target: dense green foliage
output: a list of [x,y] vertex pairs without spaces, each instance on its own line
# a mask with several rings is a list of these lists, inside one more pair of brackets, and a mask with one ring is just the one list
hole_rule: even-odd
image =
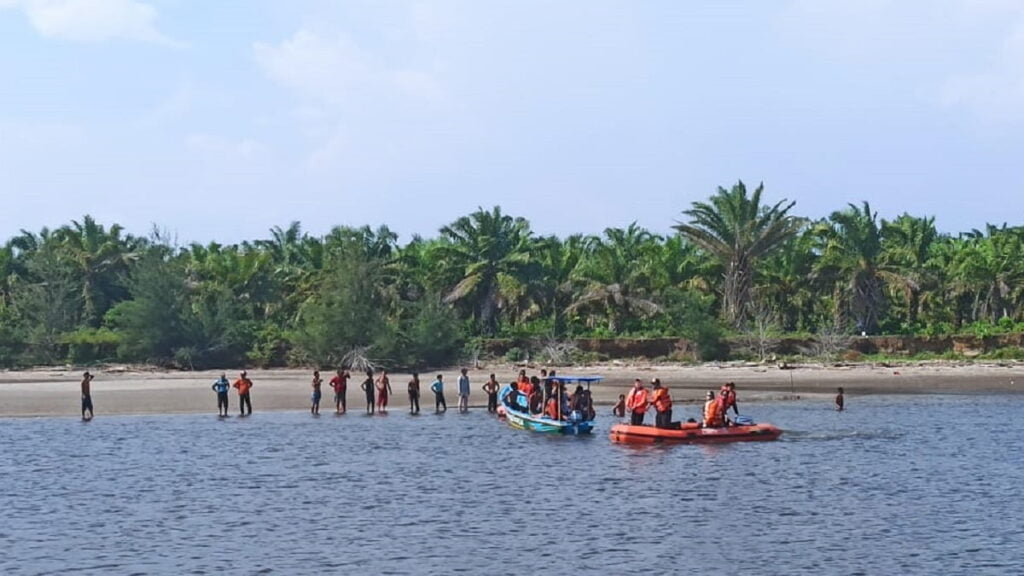
[[867,203],[853,204],[817,220],[789,215],[793,202],[762,203],[762,186],[749,195],[741,182],[681,211],[676,233],[662,236],[635,224],[593,236],[552,237],[535,235],[526,220],[506,215],[497,207],[458,218],[430,239],[416,237],[403,245],[391,230],[340,227],[319,238],[304,233],[298,223],[271,230],[269,238],[235,245],[173,246],[157,235],[148,239],[126,235],[119,225],[104,226],[88,216],[55,230],[23,231],[0,247],[0,364],[10,366],[62,363],[139,362],[181,367],[372,364],[408,367],[434,366],[467,359],[479,350],[481,337],[553,343],[579,337],[685,337],[695,342],[702,357],[716,357],[724,335],[885,333],[931,335],[967,332],[984,335],[1017,329],[1024,323],[1024,228],[1003,226],[951,236],[938,233],[932,218],[904,214],[891,221],[880,219]]

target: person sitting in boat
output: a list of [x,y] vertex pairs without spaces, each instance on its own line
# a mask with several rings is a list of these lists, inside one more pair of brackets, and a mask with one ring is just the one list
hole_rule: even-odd
[[544,408],[543,393],[542,389],[538,386],[532,387],[532,389],[528,399],[531,414],[540,414]]
[[724,426],[724,420],[721,405],[716,399],[713,391],[708,391],[706,395],[707,400],[704,406],[704,418],[703,427],[707,428],[712,427],[720,427]]
[[655,408],[656,414],[655,426],[659,428],[668,428],[670,424],[672,415],[672,400],[667,388],[663,387],[659,379],[655,377],[652,381],[652,389],[650,395],[649,402]]
[[718,400],[721,406],[721,410],[723,418],[727,416],[729,408],[733,409],[735,415],[739,416],[738,408],[736,402],[736,394],[734,382],[729,382],[721,387]]
[[634,382],[634,386],[627,398],[626,406],[630,413],[631,425],[638,426],[643,424],[643,420],[648,407],[647,391],[644,387],[641,379],[637,378]]
[[549,398],[546,404],[544,412],[544,416],[545,416],[554,420],[560,420],[562,415],[560,413],[557,400],[553,397]]
[[591,391],[589,389],[583,391],[583,399],[582,404],[583,408],[582,412],[585,420],[590,421],[594,420],[596,417],[596,412],[594,405]]
[[507,408],[521,412],[525,411],[524,407],[520,404],[518,384],[513,382],[510,386],[510,390],[503,400]]

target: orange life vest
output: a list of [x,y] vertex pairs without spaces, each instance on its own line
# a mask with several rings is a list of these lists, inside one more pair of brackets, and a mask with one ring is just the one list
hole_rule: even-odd
[[627,408],[634,412],[645,412],[648,406],[647,391],[642,387],[640,388],[634,388],[631,392],[627,399]]
[[723,414],[721,406],[717,400],[714,399],[706,401],[704,409],[704,425],[707,427],[717,427],[723,425],[722,416]]
[[558,411],[558,404],[555,398],[548,399],[544,413],[548,417],[554,419],[558,419],[559,416]]
[[650,401],[658,412],[664,412],[672,408],[672,401],[667,389],[665,388],[657,388],[652,391]]

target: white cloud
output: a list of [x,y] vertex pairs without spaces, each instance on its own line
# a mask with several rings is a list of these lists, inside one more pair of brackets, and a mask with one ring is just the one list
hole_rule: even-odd
[[300,29],[291,37],[277,44],[255,43],[252,51],[257,64],[269,79],[295,94],[299,101],[291,114],[303,124],[303,130],[314,143],[314,149],[306,158],[306,168],[320,170],[332,166],[349,150],[352,139],[346,128],[348,120],[354,115],[365,117],[375,114],[390,116],[406,107],[442,103],[448,98],[444,89],[431,70],[404,66],[394,66],[357,44],[346,34],[325,35],[306,29]]
[[161,33],[156,26],[157,10],[151,5],[133,0],[0,0],[0,8],[18,8],[22,10],[35,30],[44,37],[83,42],[96,42],[118,39],[157,43],[174,46],[179,45]]
[[1005,35],[995,44],[997,48],[991,56],[990,65],[974,73],[956,75],[949,78],[942,90],[942,100],[946,105],[963,107],[984,120],[997,122],[1004,121],[1024,121],[1024,68],[1024,6],[1019,4],[1007,5],[993,1],[990,7],[999,10],[1002,21],[1009,23]]
[[255,160],[267,151],[265,146],[259,142],[250,138],[238,139],[230,139],[206,133],[193,133],[186,137],[185,144],[188,149],[199,154],[228,160],[245,161]]

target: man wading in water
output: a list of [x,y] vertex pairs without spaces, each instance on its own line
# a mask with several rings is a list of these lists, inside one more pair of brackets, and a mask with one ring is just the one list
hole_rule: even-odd
[[239,378],[234,382],[233,387],[237,389],[238,391],[240,406],[240,412],[241,416],[246,416],[246,407],[248,407],[248,414],[251,415],[252,411],[252,406],[251,402],[250,391],[253,385],[252,381],[247,376],[247,371],[242,371]]
[[408,392],[410,407],[409,409],[411,414],[418,414],[420,410],[419,400],[420,396],[420,383],[418,373],[412,372],[411,379],[408,384]]
[[214,382],[211,388],[217,393],[218,411],[218,415],[224,417],[228,416],[229,402],[229,395],[230,383],[226,377],[226,373],[222,373],[219,379]]
[[[88,421],[92,419],[94,415],[93,410],[93,404],[91,398],[91,382],[94,377],[88,371],[84,373],[81,385],[81,399],[82,417],[83,421]],[[86,417],[86,413],[88,410],[88,417]]]
[[366,369],[366,378],[361,385],[361,388],[365,391],[367,404],[366,409],[366,413],[370,415],[374,414],[375,404],[375,386],[372,369]]

